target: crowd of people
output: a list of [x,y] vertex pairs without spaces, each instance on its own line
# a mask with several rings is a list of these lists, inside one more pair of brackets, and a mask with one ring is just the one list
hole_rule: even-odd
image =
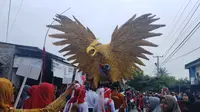
[[0,112],[128,112],[135,108],[139,112],[197,112],[200,110],[198,106],[200,105],[200,97],[198,94],[196,97],[188,91],[184,93],[177,94],[173,92],[170,93],[168,90],[164,90],[159,93],[151,92],[149,91],[144,93],[127,88],[126,90],[122,90],[119,86],[101,87],[95,90],[89,86],[85,86],[81,84],[77,81],[75,81],[71,84],[67,85],[67,87],[56,87],[53,85],[45,82],[38,85],[28,86],[27,84],[24,88],[19,101],[17,108],[13,108],[14,96],[14,90],[12,83],[8,80],[4,78],[0,78]]
[[200,108],[198,105],[200,105],[200,94],[193,94],[189,91],[191,90],[189,89],[184,93],[179,93],[171,92],[168,90],[161,91],[161,93],[149,92],[144,93],[144,98],[143,96],[144,102],[144,106],[146,107],[146,111],[149,112],[160,112],[162,109],[165,112],[199,112]]

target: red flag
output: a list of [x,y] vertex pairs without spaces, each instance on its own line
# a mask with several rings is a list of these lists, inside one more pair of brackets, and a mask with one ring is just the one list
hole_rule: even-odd
[[83,82],[83,84],[86,80],[86,76],[84,75],[82,75],[81,78]]
[[44,75],[46,67],[46,52],[45,47],[43,47],[42,60],[42,81],[44,79]]

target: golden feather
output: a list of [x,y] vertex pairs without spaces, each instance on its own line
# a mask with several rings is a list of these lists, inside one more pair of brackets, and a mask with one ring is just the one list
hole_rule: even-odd
[[58,39],[65,39],[54,43],[54,45],[61,46],[68,44],[71,44],[58,51],[61,52],[68,52],[63,55],[68,56],[66,60],[73,60],[72,65],[78,63],[78,69],[84,73],[82,74],[86,74],[87,78],[89,79],[93,78],[93,83],[96,88],[100,79],[100,75],[99,66],[102,64],[109,64],[110,68],[111,68],[108,73],[108,77],[114,82],[117,81],[121,81],[121,78],[127,79],[131,78],[131,72],[134,72],[135,70],[142,71],[136,64],[146,66],[139,58],[148,59],[144,54],[152,55],[152,53],[141,47],[144,46],[157,47],[157,45],[143,39],[163,35],[160,33],[156,33],[150,32],[161,27],[163,27],[166,25],[151,24],[160,18],[153,18],[156,16],[148,13],[136,18],[136,14],[132,17],[120,27],[116,26],[113,32],[112,37],[110,44],[105,45],[98,42],[95,36],[90,29],[83,26],[80,21],[73,16],[74,20],[62,15],[56,15],[57,18],[55,19],[60,25],[49,25],[47,26],[58,30],[63,32],[63,34],[53,34],[49,36]]

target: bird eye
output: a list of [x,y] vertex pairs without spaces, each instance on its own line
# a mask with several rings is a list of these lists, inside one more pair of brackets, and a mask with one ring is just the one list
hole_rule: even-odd
[[96,51],[93,49],[89,51],[89,54],[92,54]]
[[101,45],[100,43],[97,43],[96,46]]

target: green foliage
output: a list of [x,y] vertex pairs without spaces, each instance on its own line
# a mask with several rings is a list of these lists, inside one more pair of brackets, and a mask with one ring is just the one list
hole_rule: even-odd
[[145,76],[143,73],[139,73],[137,74],[133,74],[134,78],[135,79],[128,82],[129,86],[130,86],[136,89],[137,90],[142,91],[144,88],[145,86],[146,88],[149,81],[150,76],[149,78],[149,76]]
[[169,75],[168,70],[164,67],[165,68],[160,67],[159,70],[159,72],[154,75],[159,76],[165,76]]
[[186,78],[182,78],[177,80],[177,84],[190,84],[190,81]]
[[134,88],[139,91],[144,91],[151,90],[159,92],[163,87],[172,87],[178,84],[184,84],[189,81],[186,80],[188,79],[182,79],[176,80],[175,77],[166,75],[157,76],[155,77],[151,77],[147,75],[145,75],[142,73],[133,73],[132,75],[134,76],[134,80],[132,80],[128,82],[129,86],[133,87]]

